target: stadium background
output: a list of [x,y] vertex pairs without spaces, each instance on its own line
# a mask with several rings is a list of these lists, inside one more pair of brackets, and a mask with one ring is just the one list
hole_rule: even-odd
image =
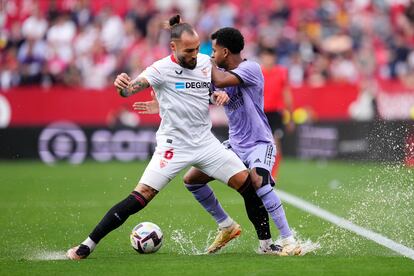
[[[208,35],[221,26],[236,26],[245,35],[246,45],[243,55],[247,58],[257,60],[261,48],[274,48],[278,63],[288,68],[288,77],[293,97],[293,110],[297,110],[295,120],[302,124],[284,140],[285,155],[307,158],[351,158],[385,160],[413,163],[412,143],[414,134],[411,128],[414,112],[414,4],[409,1],[285,1],[281,0],[269,1],[117,1],[33,1],[13,0],[2,1],[0,17],[1,30],[0,45],[1,50],[0,91],[1,158],[39,158],[41,144],[45,142],[54,159],[69,159],[78,146],[71,134],[61,139],[47,138],[55,141],[40,141],[41,132],[52,123],[69,122],[84,133],[88,145],[82,148],[90,158],[95,150],[100,154],[113,148],[117,151],[105,155],[121,155],[125,152],[137,151],[136,156],[146,159],[152,148],[151,129],[155,129],[159,122],[158,116],[139,116],[131,111],[131,102],[149,99],[149,90],[127,100],[118,97],[111,85],[117,73],[126,72],[133,76],[156,60],[168,54],[168,33],[161,25],[171,14],[179,12],[189,22],[195,25],[202,39],[201,52],[208,54],[212,51]],[[224,114],[212,106],[212,116],[216,134],[223,140],[226,135]],[[130,128],[120,133],[113,129]],[[325,130],[330,134],[324,137]]]

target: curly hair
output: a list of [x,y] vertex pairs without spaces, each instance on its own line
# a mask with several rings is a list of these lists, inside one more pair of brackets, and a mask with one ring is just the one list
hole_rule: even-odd
[[244,38],[240,31],[234,28],[230,27],[226,27],[220,29],[211,35],[211,40],[216,40],[216,44],[226,48],[232,53],[234,54],[238,54],[243,50],[244,46]]

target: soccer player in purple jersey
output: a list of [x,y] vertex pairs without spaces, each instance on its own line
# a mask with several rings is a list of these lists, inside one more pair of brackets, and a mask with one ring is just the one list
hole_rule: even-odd
[[[289,225],[280,199],[272,187],[274,183],[271,173],[276,154],[276,149],[271,130],[264,112],[264,80],[260,65],[253,61],[243,59],[240,53],[244,47],[244,39],[241,33],[235,28],[225,27],[212,34],[213,52],[212,59],[222,71],[214,65],[212,71],[212,80],[215,87],[224,89],[230,97],[229,102],[224,106],[226,114],[229,120],[229,136],[228,147],[237,154],[250,170],[251,184],[247,183],[242,189],[254,189],[261,200],[266,210],[279,230],[284,254],[297,255],[301,253],[300,245],[296,243]],[[192,167],[183,178],[187,188],[193,193],[196,198],[201,198],[200,193],[200,187],[208,188],[206,175],[196,168]],[[260,241],[258,252],[274,254],[274,245],[272,241],[268,224],[264,224],[263,227],[255,227]],[[245,198],[246,210],[251,221],[268,221],[268,215],[249,207],[256,199]],[[212,206],[206,206],[201,202],[206,210],[211,210]],[[213,210],[213,214],[218,211]]]
[[[289,227],[281,201],[273,189],[274,182],[270,172],[275,161],[276,149],[269,125],[263,110],[263,77],[260,65],[255,62],[242,59],[240,52],[244,47],[244,38],[238,30],[233,28],[223,28],[212,34],[213,46],[213,61],[224,70],[220,70],[213,66],[212,79],[215,87],[224,89],[231,98],[224,108],[229,119],[229,135],[228,148],[235,152],[244,163],[249,167],[251,180],[238,190],[244,199],[247,213],[256,230],[259,240],[259,253],[281,255],[297,255],[301,253],[301,247],[297,244]],[[218,224],[229,216],[225,213],[208,184],[213,179],[198,169],[192,167],[183,178],[187,188],[207,211],[215,218]],[[219,234],[213,243],[207,251],[216,251],[225,245],[226,238],[231,229],[221,228]],[[280,233],[282,240],[282,249],[272,241],[268,222],[270,214]],[[151,113],[151,102],[136,104],[137,108]]]

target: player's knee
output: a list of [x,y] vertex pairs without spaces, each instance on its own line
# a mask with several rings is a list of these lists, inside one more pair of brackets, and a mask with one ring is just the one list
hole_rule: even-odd
[[147,202],[151,201],[156,195],[158,192],[158,191],[147,185],[141,183],[140,182],[134,190],[139,193],[145,198]]
[[253,187],[257,190],[258,189],[264,186],[264,185],[271,184],[271,179],[270,172],[263,168],[255,168],[251,171],[250,175]]
[[262,184],[262,177],[253,171],[252,171],[250,175],[251,183],[251,184],[254,188],[256,190],[260,188]]
[[239,190],[245,183],[249,176],[249,174],[247,170],[244,170],[237,173],[230,178],[228,182],[228,185],[234,189]]
[[184,175],[183,180],[184,184],[189,185],[193,184],[197,184],[196,181],[196,180],[193,175],[189,172],[188,172]]
[[183,178],[183,180],[184,184],[188,185],[197,184],[206,184],[212,180],[215,180],[209,176],[201,171],[193,167],[188,171],[187,171]]

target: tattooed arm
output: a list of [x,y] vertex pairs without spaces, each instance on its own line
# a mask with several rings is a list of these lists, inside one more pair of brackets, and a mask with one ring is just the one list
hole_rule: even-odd
[[132,80],[131,79],[126,73],[121,73],[121,74],[117,76],[116,81],[115,79],[114,84],[117,89],[119,93],[122,97],[127,97],[137,93],[149,87],[150,87],[150,85],[147,80],[143,77],[139,76],[136,79]]

